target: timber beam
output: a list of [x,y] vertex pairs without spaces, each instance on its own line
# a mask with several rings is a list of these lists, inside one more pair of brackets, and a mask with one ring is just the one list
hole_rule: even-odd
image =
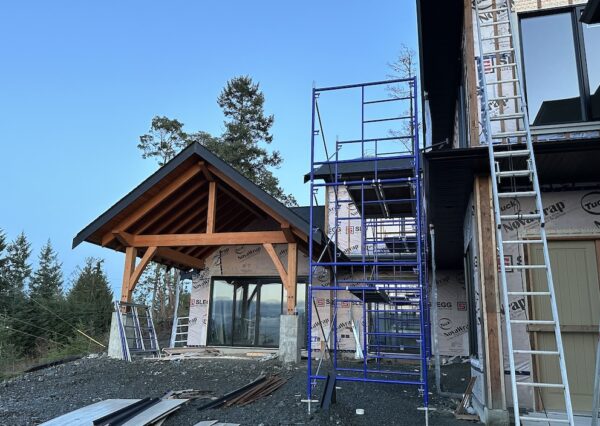
[[284,243],[288,243],[285,234],[281,231],[230,232],[215,233],[175,234],[151,235],[135,235],[121,231],[115,231],[115,235],[129,247],[171,247],[204,246],[239,245],[247,245],[269,243],[273,244]]

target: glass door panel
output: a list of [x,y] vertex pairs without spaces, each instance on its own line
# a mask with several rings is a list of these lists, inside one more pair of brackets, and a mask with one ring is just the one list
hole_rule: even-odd
[[282,285],[279,283],[260,284],[260,305],[258,325],[258,346],[275,347],[279,345],[279,334],[280,316],[282,312]]
[[232,321],[234,294],[234,287],[226,281],[219,280],[215,280],[213,284],[213,291],[211,299],[210,308],[211,317],[209,322],[210,326],[208,337],[208,345],[232,345]]
[[233,346],[255,346],[257,342],[256,335],[256,322],[258,290],[260,287],[255,284],[239,284],[236,288],[236,305],[234,321]]

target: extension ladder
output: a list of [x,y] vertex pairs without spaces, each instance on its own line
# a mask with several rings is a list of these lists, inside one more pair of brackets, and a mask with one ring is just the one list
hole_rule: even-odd
[[[491,2],[491,6],[483,9],[477,0],[475,4],[479,53],[477,61],[483,132],[488,148],[491,173],[495,176],[492,180],[493,200],[496,228],[496,236],[505,320],[515,423],[519,426],[522,422],[548,422],[549,418],[531,415],[521,415],[519,407],[518,388],[524,386],[540,390],[544,388],[554,388],[563,390],[567,418],[552,418],[551,423],[574,424],[571,400],[556,300],[545,228],[545,220],[526,104],[524,94],[520,61],[514,36],[516,29],[510,0],[498,0]],[[529,245],[542,246],[543,264],[510,265],[511,270],[545,270],[548,291],[512,291],[508,290],[504,249],[510,247],[522,250]],[[561,383],[531,382],[516,382],[515,354],[523,354],[532,356],[557,357],[560,370]],[[512,329],[515,324],[536,325],[545,325],[553,327],[557,350],[542,350],[514,348],[513,344]],[[551,319],[510,319],[509,296],[535,297],[542,303],[550,303]],[[508,221],[525,221],[536,236],[532,239],[518,238],[511,240],[503,240],[502,225]],[[524,213],[520,210],[520,201],[528,198],[535,201],[536,212]],[[509,214],[501,211],[500,200],[515,200],[516,214]],[[515,102],[515,111],[504,114],[504,106],[509,102]],[[486,71],[496,74],[497,80],[486,78]],[[513,145],[523,140],[526,146],[517,148]]]

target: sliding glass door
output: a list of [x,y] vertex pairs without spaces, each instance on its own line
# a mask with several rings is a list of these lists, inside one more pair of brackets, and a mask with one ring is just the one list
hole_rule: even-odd
[[[279,341],[280,314],[287,312],[286,300],[287,296],[281,282],[275,279],[241,278],[218,278],[213,281],[210,311],[208,341],[209,345],[258,347],[278,347]],[[305,299],[306,285],[298,282],[297,291],[297,300],[298,312],[304,323]]]

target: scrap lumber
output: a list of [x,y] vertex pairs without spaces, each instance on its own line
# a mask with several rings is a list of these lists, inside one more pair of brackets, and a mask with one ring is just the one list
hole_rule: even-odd
[[231,399],[251,388],[262,382],[266,380],[266,376],[260,376],[255,380],[247,384],[224,395],[222,397],[208,403],[198,408],[199,412],[200,411],[211,408],[216,408],[221,406]]
[[265,397],[271,394],[285,383],[287,380],[275,375],[273,375],[263,382],[253,387],[224,404],[226,407],[230,407],[234,405],[245,406],[263,397]]
[[471,377],[461,401],[456,409],[454,413],[455,418],[462,420],[479,420],[479,416],[472,414],[467,411],[467,408],[470,404],[472,397],[473,388],[476,381],[477,377]]

